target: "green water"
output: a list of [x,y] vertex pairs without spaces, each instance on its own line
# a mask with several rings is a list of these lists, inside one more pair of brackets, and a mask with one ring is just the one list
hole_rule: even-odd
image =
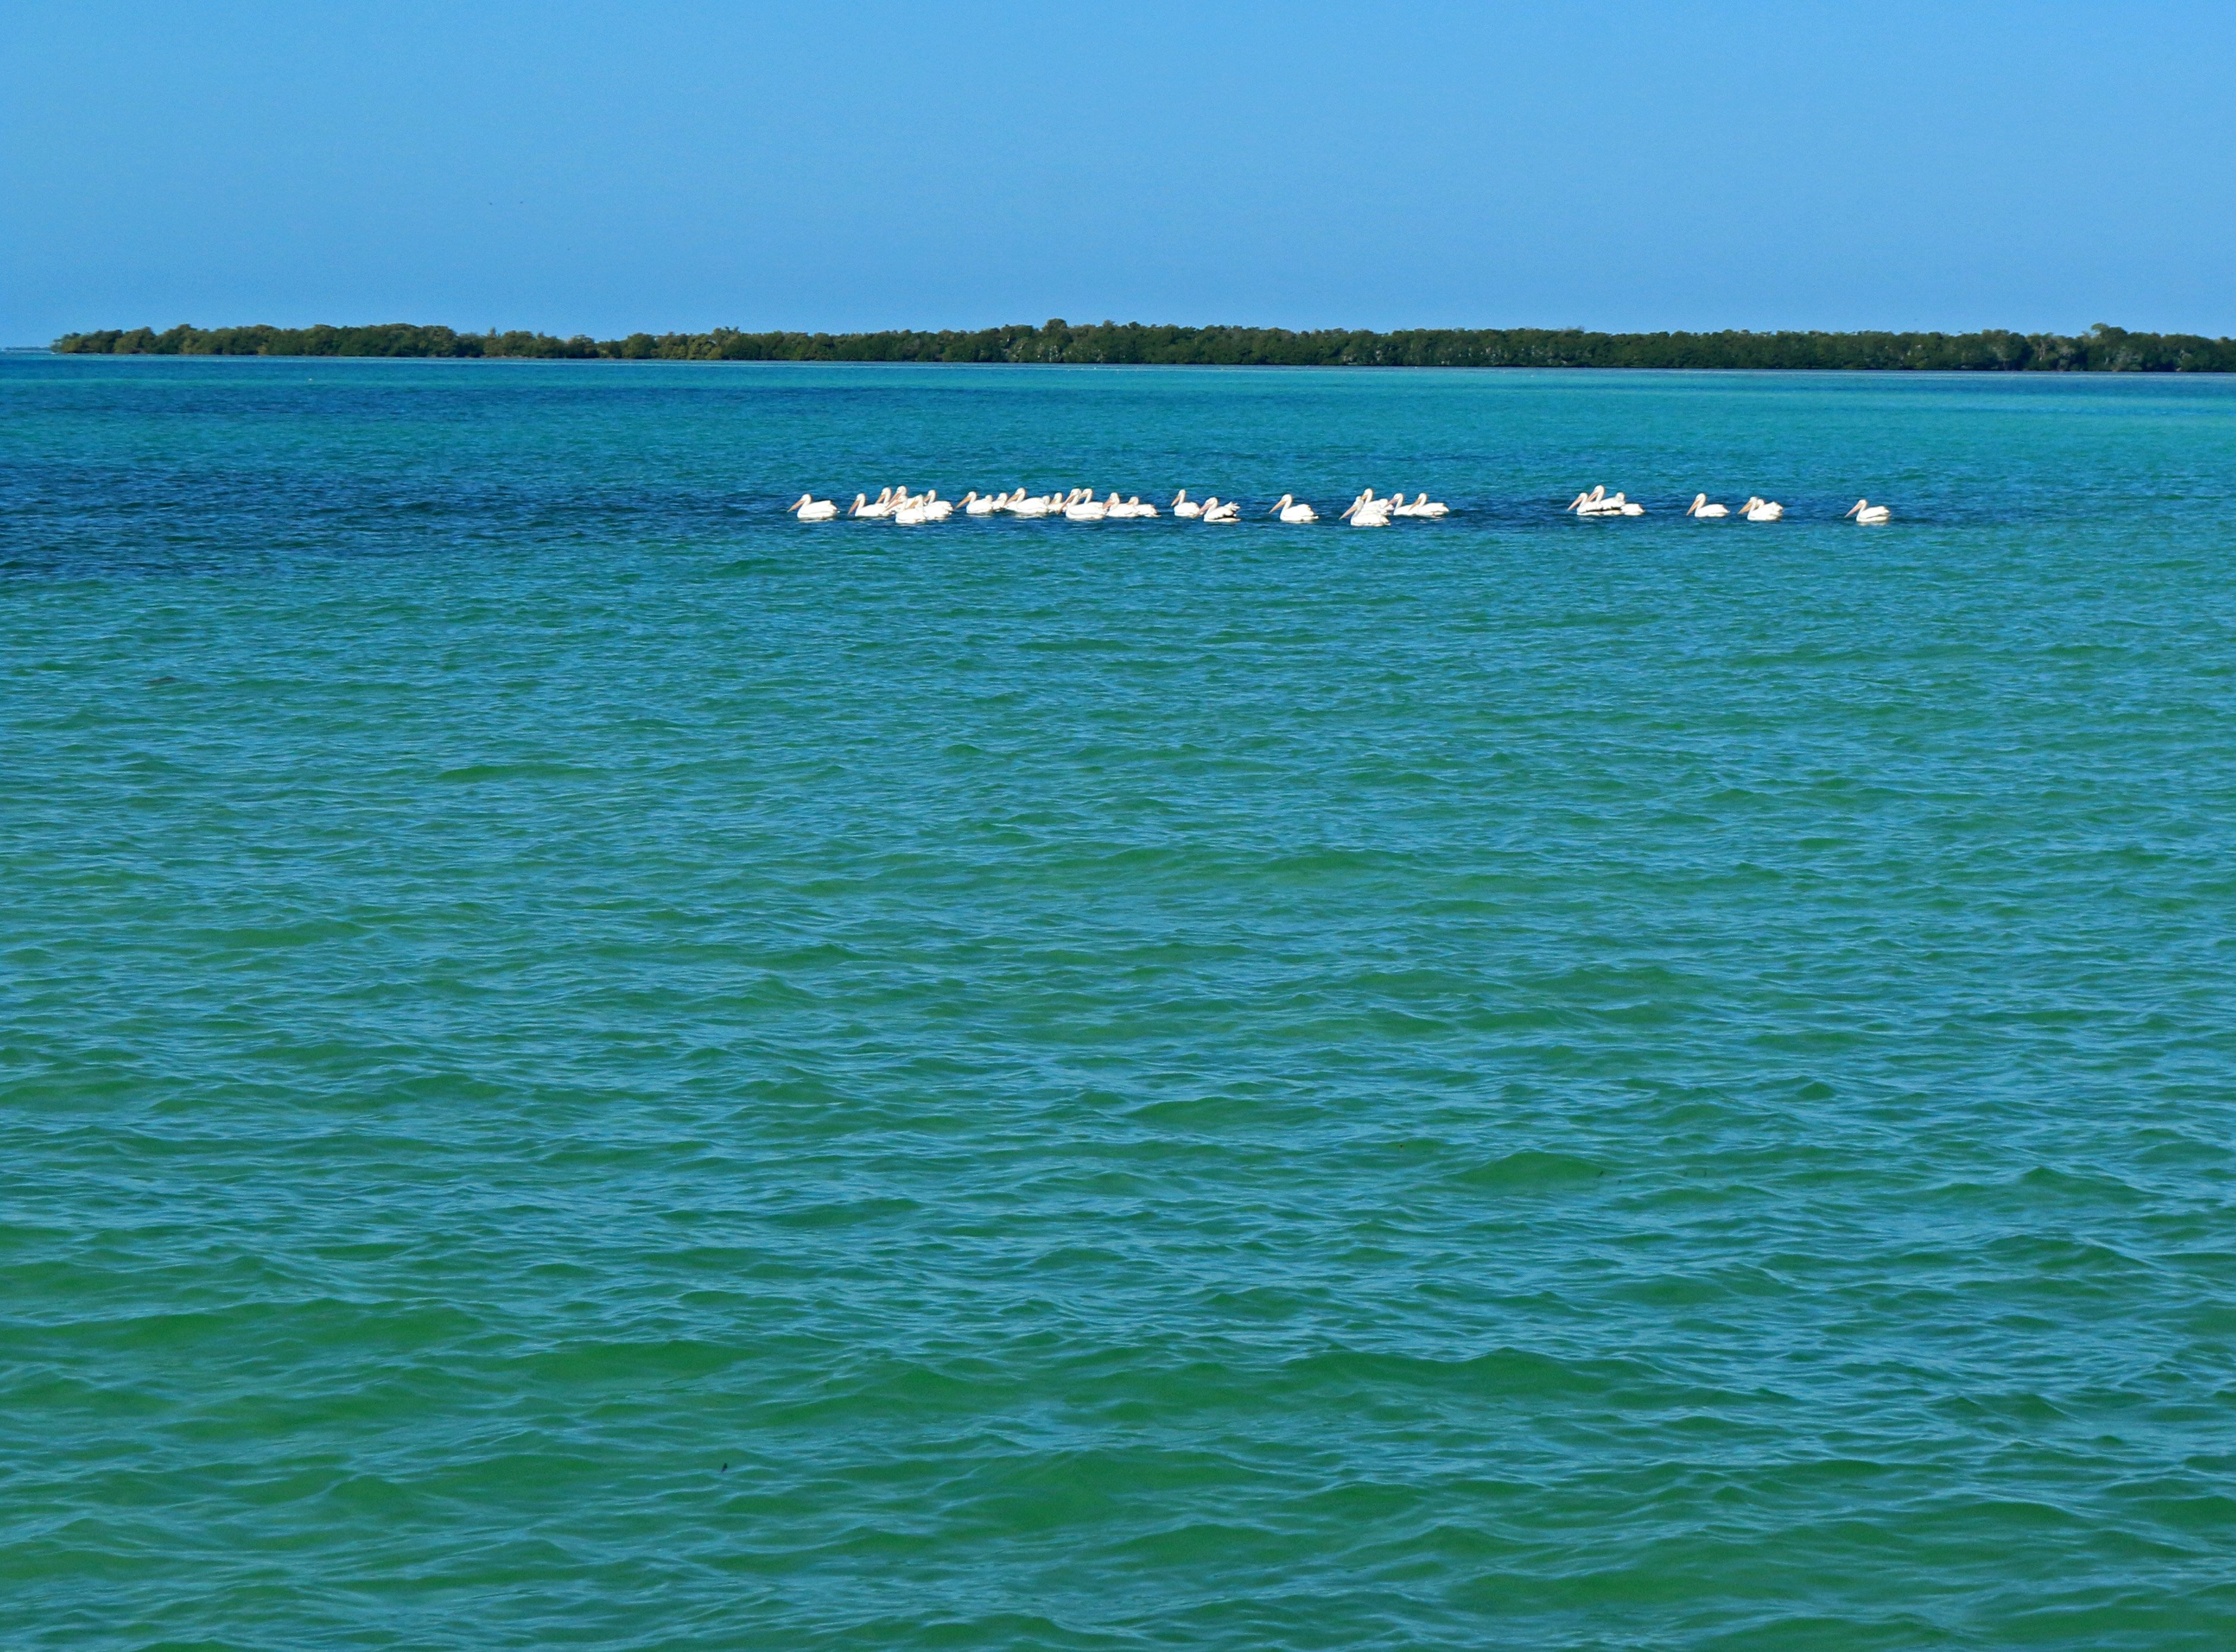
[[[2224,1648],[2236,1642],[2235,596],[2236,387],[2214,381],[7,359],[0,385],[0,1616],[10,1646],[57,1648]],[[1252,523],[796,524],[783,503],[900,483],[1347,499],[1362,486],[1426,488],[1457,513],[1378,532]],[[1786,501],[1776,527],[1682,521],[1695,489]],[[1556,507],[1596,481],[1654,505],[1641,521],[1579,523]],[[1862,493],[1896,509],[1884,530],[1836,519]]]

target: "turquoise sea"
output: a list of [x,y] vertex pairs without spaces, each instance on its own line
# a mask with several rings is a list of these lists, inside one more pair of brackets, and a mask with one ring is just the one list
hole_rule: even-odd
[[[10,1648],[332,1649],[2227,1649],[2236,1613],[2236,384],[2193,379],[146,360],[0,359],[0,1636]],[[784,503],[896,484],[1312,497],[1426,488],[1456,514],[1378,532],[1271,523],[795,523]],[[1694,490],[1784,501],[1776,526],[1683,520]],[[1642,520],[1578,523],[1558,506],[1596,482],[1650,504]],[[1896,510],[1884,529],[1837,519],[1862,494]]]

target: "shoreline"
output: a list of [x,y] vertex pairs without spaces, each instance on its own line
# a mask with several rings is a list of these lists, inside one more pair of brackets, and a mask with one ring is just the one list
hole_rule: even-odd
[[877,364],[1510,368],[1687,371],[2236,373],[2236,339],[2135,332],[2100,324],[2086,333],[1820,332],[1611,333],[1571,329],[1420,329],[1386,332],[1102,324],[1075,328],[1058,319],[1042,325],[958,332],[634,333],[618,340],[516,332],[463,334],[445,326],[398,323],[357,326],[118,329],[64,334],[49,348],[53,354],[529,360],[864,362]]

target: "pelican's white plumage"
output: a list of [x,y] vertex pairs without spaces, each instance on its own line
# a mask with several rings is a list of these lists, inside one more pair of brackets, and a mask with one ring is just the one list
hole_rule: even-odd
[[1780,520],[1784,513],[1783,503],[1765,501],[1757,496],[1752,496],[1741,509],[1744,518],[1752,523],[1770,523]]
[[1698,494],[1684,513],[1697,519],[1721,518],[1729,516],[1728,508],[1720,503],[1710,503],[1704,492]]
[[1389,526],[1394,495],[1389,499],[1378,499],[1369,487],[1341,513],[1343,517],[1349,518],[1353,527],[1378,528]]
[[1180,518],[1200,518],[1206,508],[1202,503],[1188,500],[1185,488],[1178,491],[1170,506],[1174,517]]
[[1269,511],[1268,515],[1277,515],[1283,523],[1293,524],[1311,523],[1318,520],[1317,514],[1310,504],[1295,501],[1292,495],[1285,493]]
[[1082,497],[1083,490],[1075,490],[1074,494],[1064,506],[1062,512],[1067,520],[1076,522],[1098,522],[1105,520],[1108,515],[1108,505],[1103,502],[1095,499],[1089,494]]
[[838,515],[838,509],[833,502],[827,500],[817,501],[811,495],[804,494],[788,510],[803,522],[831,520]]
[[1207,523],[1234,523],[1240,521],[1240,506],[1233,503],[1221,503],[1215,496],[1212,496],[1202,507],[1201,520]]
[[1596,485],[1588,494],[1581,494],[1565,508],[1582,516],[1640,516],[1644,514],[1644,507],[1628,500],[1623,491],[1608,494],[1602,485]]
[[911,496],[903,489],[891,512],[891,519],[899,525],[916,525],[944,520],[953,511],[953,502],[940,499],[934,489],[918,496]]
[[1843,515],[1853,517],[1859,524],[1878,525],[1890,523],[1891,517],[1891,509],[1884,505],[1872,506],[1865,500],[1859,499],[1855,506]]

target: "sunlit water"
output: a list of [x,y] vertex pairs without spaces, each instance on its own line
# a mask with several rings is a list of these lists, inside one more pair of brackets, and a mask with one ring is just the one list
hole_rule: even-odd
[[[2236,1641],[2236,385],[2181,380],[16,359],[0,376],[0,1608],[13,1646],[243,1648],[2225,1648]],[[783,503],[894,484],[1312,497],[1425,487],[1457,514],[1382,530],[1152,523],[796,524]],[[1777,527],[1683,521],[1694,490],[1784,500]],[[1644,520],[1579,523],[1557,506],[1596,481],[1653,505]],[[1863,493],[1897,513],[1884,530],[1837,519]]]

